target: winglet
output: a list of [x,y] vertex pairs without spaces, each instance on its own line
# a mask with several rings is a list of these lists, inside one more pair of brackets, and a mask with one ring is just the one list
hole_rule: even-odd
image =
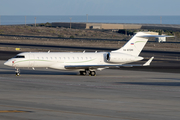
[[145,64],[142,65],[145,66],[149,66],[152,61],[154,58],[155,57],[151,57]]

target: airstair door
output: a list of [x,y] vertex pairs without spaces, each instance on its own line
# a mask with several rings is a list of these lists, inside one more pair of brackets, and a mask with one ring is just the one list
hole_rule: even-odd
[[34,54],[30,53],[29,56],[29,67],[34,67],[35,62],[34,59]]

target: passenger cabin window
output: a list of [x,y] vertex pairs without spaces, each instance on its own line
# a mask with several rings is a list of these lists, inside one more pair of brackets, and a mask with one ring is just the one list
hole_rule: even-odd
[[25,58],[25,56],[17,55],[19,56],[15,56],[15,58]]

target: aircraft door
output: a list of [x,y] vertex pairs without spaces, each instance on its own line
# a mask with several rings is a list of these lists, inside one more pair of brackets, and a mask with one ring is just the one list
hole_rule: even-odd
[[29,67],[34,67],[35,62],[34,59],[34,54],[30,53],[29,56]]

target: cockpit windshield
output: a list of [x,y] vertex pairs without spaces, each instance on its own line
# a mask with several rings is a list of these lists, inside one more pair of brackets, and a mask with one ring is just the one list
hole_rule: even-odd
[[13,58],[25,58],[25,56],[19,55],[18,55]]

